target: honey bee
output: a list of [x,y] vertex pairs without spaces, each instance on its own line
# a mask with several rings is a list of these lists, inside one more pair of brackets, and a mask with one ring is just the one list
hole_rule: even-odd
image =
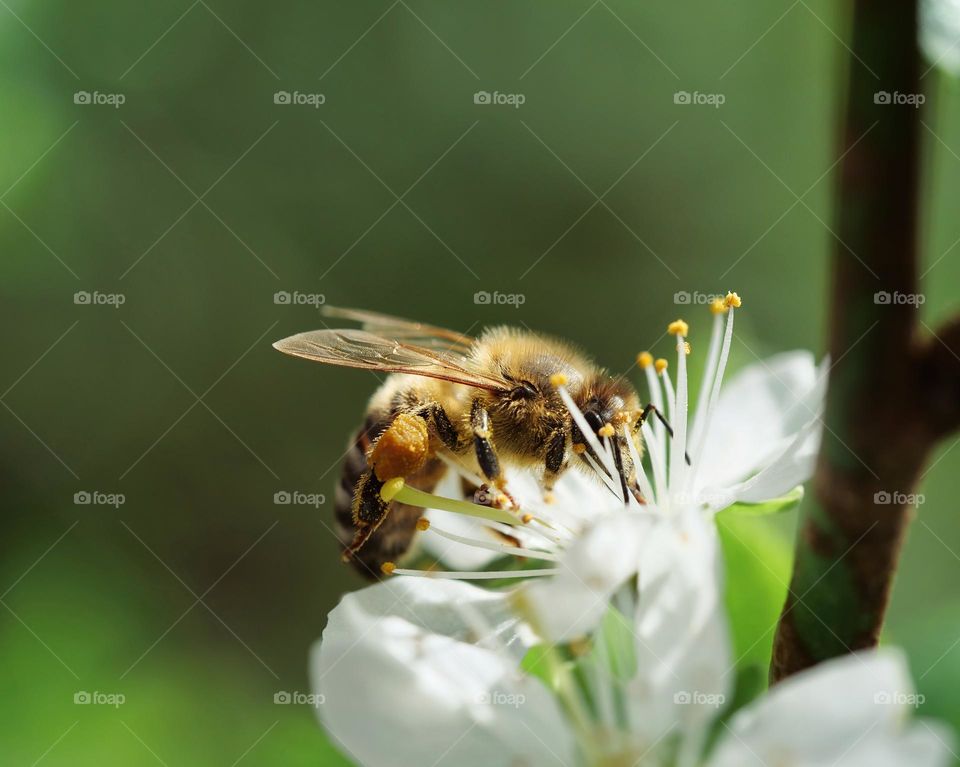
[[555,385],[561,381],[601,445],[611,451],[623,499],[630,493],[643,504],[627,439],[632,441],[637,455],[642,455],[641,425],[652,411],[670,432],[670,427],[653,405],[642,406],[630,382],[613,377],[569,343],[510,327],[492,327],[476,338],[438,327],[366,311],[325,307],[324,314],[361,323],[362,329],[324,329],[297,334],[272,344],[280,352],[328,364],[390,373],[370,400],[363,424],[350,441],[335,498],[335,520],[345,559],[368,577],[379,577],[383,563],[400,559],[410,548],[423,510],[396,502],[385,502],[380,494],[385,482],[399,476],[412,487],[431,492],[449,468],[440,455],[487,481],[480,494],[505,508],[517,508],[504,479],[503,465],[535,470],[546,498],[559,477],[572,465],[588,472],[606,471],[564,403]]

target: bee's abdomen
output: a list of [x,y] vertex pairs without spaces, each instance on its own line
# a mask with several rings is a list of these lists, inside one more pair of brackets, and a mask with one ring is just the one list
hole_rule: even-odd
[[353,437],[342,467],[340,480],[335,490],[334,505],[334,515],[335,529],[339,540],[344,547],[348,546],[353,539],[355,530],[353,519],[353,507],[356,491],[361,478],[368,469],[367,454],[372,443],[388,424],[369,415],[364,424]]

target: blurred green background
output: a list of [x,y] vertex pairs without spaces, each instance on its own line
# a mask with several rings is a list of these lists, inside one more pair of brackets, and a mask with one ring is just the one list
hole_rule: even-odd
[[[625,370],[643,347],[666,353],[662,330],[679,313],[692,322],[694,350],[705,347],[706,308],[675,305],[675,294],[737,290],[744,296],[733,365],[797,346],[822,352],[832,184],[847,21],[840,5],[821,0],[657,6],[620,0],[457,3],[410,0],[346,3],[208,1],[155,3],[1,0],[0,5],[0,303],[2,318],[0,638],[0,751],[4,765],[317,765],[342,763],[305,705],[274,703],[276,693],[307,693],[306,654],[341,592],[361,585],[337,560],[329,506],[276,505],[277,491],[332,494],[342,450],[377,382],[367,373],[324,368],[278,355],[269,342],[323,323],[311,299],[390,312],[473,332],[491,322],[521,323],[580,342],[613,370]],[[956,513],[960,451],[946,443],[924,480],[925,501],[910,534],[889,620],[888,637],[907,647],[928,714],[960,724],[960,619],[960,520]],[[960,183],[958,90],[933,71],[923,79],[928,93],[925,140],[924,317],[929,324],[955,307],[960,261],[955,204]],[[783,585],[765,583],[752,613],[760,655],[768,650]],[[788,553],[793,517],[741,532],[764,557]],[[673,103],[677,91],[723,94],[723,106]],[[477,91],[524,95],[523,106],[473,103]],[[76,504],[77,492],[123,493],[123,505]],[[522,306],[474,303],[478,290],[523,296]],[[76,705],[81,692],[124,695],[123,705]],[[324,104],[275,103],[275,93],[323,94]],[[278,290],[295,296],[289,304],[274,302]],[[123,306],[96,303],[119,294]]]

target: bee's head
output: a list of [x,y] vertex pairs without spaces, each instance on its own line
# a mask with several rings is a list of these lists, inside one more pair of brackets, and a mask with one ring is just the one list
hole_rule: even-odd
[[[632,386],[623,379],[613,379],[603,375],[591,381],[580,390],[574,400],[593,435],[602,446],[610,446],[619,476],[617,480],[622,486],[624,493],[634,483],[631,453],[627,440],[631,440],[638,453],[642,450],[637,431],[637,415],[639,411],[639,400]],[[602,465],[577,422],[573,421],[571,425],[571,437],[574,451],[584,461],[589,463],[586,456],[590,456],[596,466]]]
[[[611,435],[611,428],[615,434],[622,436],[623,425],[627,425],[633,430],[639,406],[637,394],[629,383],[622,379],[613,379],[606,376],[599,376],[581,388],[574,400],[591,430],[600,439]],[[575,422],[572,428],[573,445],[585,444],[585,438]]]

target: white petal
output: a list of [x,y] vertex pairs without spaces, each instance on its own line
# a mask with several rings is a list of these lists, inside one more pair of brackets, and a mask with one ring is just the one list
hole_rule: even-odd
[[760,699],[735,715],[709,762],[709,767],[747,767],[783,763],[799,767],[829,765],[885,767],[924,767],[945,764],[946,742],[938,743],[938,735],[920,724],[908,729],[903,725],[917,701],[903,656],[895,650],[879,650],[828,661],[782,682]]
[[687,512],[683,516],[670,518],[650,531],[641,556],[638,603],[635,623],[639,672],[630,687],[633,724],[645,742],[652,743],[673,729],[696,745],[729,696],[733,674],[727,674],[732,662],[728,630],[722,599],[722,576],[719,546],[715,525],[698,514]]
[[960,74],[960,0],[924,0],[920,9],[921,41],[922,48],[931,65],[938,65],[954,75]]
[[699,466],[694,468],[698,487],[724,487],[745,479],[760,469],[790,442],[793,436],[819,413],[825,389],[825,375],[818,373],[812,354],[806,352],[788,352],[749,366],[736,375],[722,390],[709,430]]
[[648,520],[622,508],[607,514],[593,525],[566,551],[558,564],[558,574],[523,585],[522,594],[536,617],[536,625],[548,640],[557,642],[585,636],[595,628],[606,611],[610,597],[631,576],[636,574],[643,540]]
[[[595,478],[587,476],[584,472],[572,469],[565,472],[554,486],[554,502],[545,504],[535,475],[528,471],[508,469],[506,473],[509,491],[520,503],[523,510],[557,525],[564,539],[577,535],[590,521],[612,509],[623,507]],[[482,570],[501,555],[489,550],[451,541],[427,531],[419,537],[422,549],[445,564],[449,569],[463,571]],[[465,537],[500,542],[504,540],[490,532],[489,528],[476,519],[436,509],[430,509],[425,512],[426,517],[445,531]],[[462,499],[459,475],[450,470],[434,491],[438,496]],[[524,548],[542,549],[547,541],[534,531],[523,527],[518,527],[512,532]]]
[[706,487],[697,494],[697,498],[708,510],[715,511],[721,510],[736,502],[757,503],[783,496],[810,477],[814,470],[821,432],[821,421],[812,420],[786,444],[782,446],[778,454],[749,479],[725,488]]
[[[575,756],[574,745],[554,698],[538,679],[518,674],[517,661],[525,649],[511,629],[504,597],[460,582],[397,578],[346,596],[331,614],[322,640],[312,649],[311,672],[314,689],[323,696],[318,714],[336,742],[359,764],[372,767],[443,762],[462,765],[573,764]],[[487,634],[479,643],[476,622],[501,631],[496,642]]]

